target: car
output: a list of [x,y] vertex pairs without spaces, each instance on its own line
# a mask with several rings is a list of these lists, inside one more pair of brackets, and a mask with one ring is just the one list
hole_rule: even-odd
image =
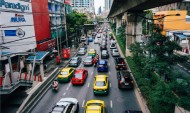
[[93,64],[93,56],[89,56],[85,57],[85,58],[83,62],[84,66],[92,66]]
[[50,112],[51,113],[77,113],[79,110],[79,103],[77,99],[75,98],[61,98],[52,109]]
[[101,34],[99,32],[97,35],[97,38],[101,38]]
[[107,40],[106,36],[103,36],[102,39],[103,40],[107,41]]
[[100,72],[108,72],[108,65],[106,60],[99,60],[97,63],[97,71]]
[[102,50],[101,54],[101,58],[104,59],[105,59],[109,58],[109,54],[107,50]]
[[121,70],[123,71],[118,71],[117,73],[118,87],[119,89],[123,88],[121,89],[132,89],[134,85],[133,84],[133,80],[129,71],[125,70]]
[[96,54],[96,50],[94,49],[89,49],[88,54],[88,56],[93,56],[93,58]]
[[99,44],[99,40],[100,39],[96,38],[95,37],[94,44]]
[[82,35],[80,39],[81,42],[85,42],[86,40],[86,39],[85,35]]
[[96,75],[94,78],[93,91],[95,95],[101,95],[108,94],[109,90],[108,76],[106,75]]
[[100,46],[100,50],[107,50],[107,46],[106,43],[101,43]]
[[76,69],[74,74],[71,80],[71,83],[74,85],[80,85],[84,84],[86,79],[88,75],[88,71],[85,69]]
[[111,55],[114,57],[119,57],[120,55],[118,49],[112,49],[111,51]]
[[60,73],[59,73],[57,78],[59,82],[69,82],[71,79],[75,71],[75,69],[73,68],[63,68]]
[[116,40],[112,37],[111,36],[110,41],[111,39],[110,44],[116,44]]
[[124,60],[124,58],[121,57],[115,58],[114,62],[115,60],[115,66],[116,70],[127,70],[127,66]]
[[110,49],[116,49],[117,48],[115,43],[111,43],[110,45]]
[[91,37],[89,37],[88,40],[88,42],[93,42],[93,38]]
[[75,67],[79,66],[82,60],[82,58],[80,57],[75,57],[71,58],[71,59],[69,63],[70,68],[71,67]]
[[87,51],[87,48],[85,47],[81,48],[79,48],[78,55],[85,55]]
[[101,100],[91,100],[87,101],[84,108],[85,110],[84,109],[85,112],[83,113],[106,113],[105,102]]

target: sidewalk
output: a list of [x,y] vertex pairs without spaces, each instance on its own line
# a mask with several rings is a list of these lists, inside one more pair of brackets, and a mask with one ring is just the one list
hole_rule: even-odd
[[[63,66],[68,63],[70,59],[61,59],[61,63],[58,65],[57,66],[56,62],[55,58],[47,64],[50,66],[46,68],[48,69],[44,70],[44,77],[42,82],[37,81],[33,81],[33,84],[31,88],[27,90],[26,89],[27,94],[33,93],[33,91],[35,91],[41,84],[41,83],[45,81],[50,74],[50,72],[51,74],[53,70],[57,68],[57,67],[61,68],[65,67]],[[75,55],[78,50],[80,48],[81,44],[80,43],[79,48],[75,48],[71,48],[70,54],[70,58],[71,58]],[[39,71],[35,72],[38,73],[38,72]]]

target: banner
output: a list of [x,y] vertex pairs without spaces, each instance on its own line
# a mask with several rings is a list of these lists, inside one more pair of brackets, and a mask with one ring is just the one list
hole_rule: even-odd
[[65,4],[70,5],[71,5],[71,0],[65,0]]

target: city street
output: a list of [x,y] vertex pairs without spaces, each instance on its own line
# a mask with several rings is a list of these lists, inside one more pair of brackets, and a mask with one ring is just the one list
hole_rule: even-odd
[[[96,67],[92,66],[88,67],[84,67],[82,62],[78,68],[84,68],[88,70],[88,76],[86,81],[84,85],[80,86],[73,86],[70,82],[68,83],[59,83],[59,91],[57,92],[53,92],[51,88],[50,88],[33,110],[32,113],[46,113],[50,112],[52,108],[55,104],[57,102],[62,98],[69,97],[73,97],[78,99],[80,108],[79,109],[79,113],[83,113],[84,112],[84,108],[83,107],[88,100],[95,99],[99,99],[104,101],[106,105],[106,109],[107,113],[121,113],[125,111],[126,110],[140,110],[137,100],[135,96],[134,90],[120,90],[118,89],[116,71],[113,57],[112,57],[110,53],[110,57],[108,60],[109,69],[108,73],[98,73]],[[107,74],[109,77],[109,94],[105,96],[95,96],[93,93],[93,86],[94,76],[98,74]],[[100,48],[98,44],[94,44],[94,42],[90,42],[88,48],[88,49],[92,48],[96,49],[99,55],[101,55],[100,50]],[[109,45],[109,40],[108,43],[107,47],[109,52],[110,52]],[[81,56],[83,60],[87,54],[85,56]]]

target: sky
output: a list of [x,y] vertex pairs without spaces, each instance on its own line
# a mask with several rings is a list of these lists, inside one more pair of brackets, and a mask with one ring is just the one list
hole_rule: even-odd
[[94,0],[95,10],[96,15],[98,11],[98,8],[101,6],[102,11],[103,10],[104,4],[104,0]]

